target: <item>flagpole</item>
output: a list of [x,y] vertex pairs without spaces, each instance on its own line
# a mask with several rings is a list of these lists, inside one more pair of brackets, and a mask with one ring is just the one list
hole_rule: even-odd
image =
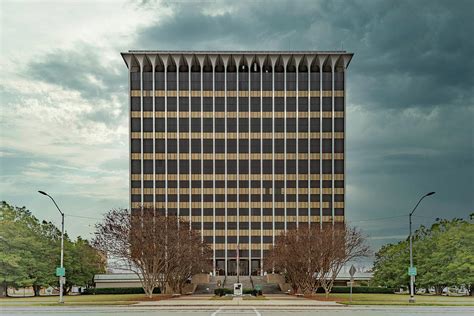
[[240,268],[239,255],[239,243],[237,243],[237,283],[239,283],[239,277],[240,273],[239,268]]

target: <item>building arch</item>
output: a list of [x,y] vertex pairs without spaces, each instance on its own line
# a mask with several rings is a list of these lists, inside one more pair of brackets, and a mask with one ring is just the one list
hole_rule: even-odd
[[203,66],[203,72],[212,72],[212,64],[210,59],[208,55],[206,55],[204,59]]
[[262,72],[267,73],[271,73],[273,69],[271,60],[269,56],[267,55],[263,63],[262,70]]
[[168,55],[167,66],[167,72],[176,72],[177,70],[176,63],[174,59],[171,55]]
[[165,69],[163,60],[161,58],[158,54],[155,58],[155,72],[164,72]]
[[306,56],[303,56],[298,66],[298,72],[303,73],[309,72],[308,71],[308,62]]
[[314,57],[312,62],[310,66],[310,72],[313,73],[318,73],[320,72],[319,59],[317,56],[315,57]]
[[188,64],[185,57],[182,55],[181,54],[179,61],[179,72],[188,72],[189,70]]
[[275,65],[275,72],[279,73],[283,73],[284,71],[284,65],[282,56],[280,54],[277,59]]
[[222,55],[218,55],[216,60],[215,71],[216,73],[220,73],[225,71],[225,68],[223,60],[221,56]]
[[239,64],[239,72],[247,72],[249,71],[249,67],[246,59],[245,56],[242,56]]
[[294,56],[292,55],[288,61],[287,68],[286,66],[287,70],[287,74],[288,73],[296,72],[296,64]]
[[201,66],[197,57],[195,56],[197,55],[193,55],[192,61],[191,64],[191,72],[200,72],[201,68]]
[[251,63],[250,64],[250,70],[252,73],[256,73],[260,72],[260,65],[257,56],[254,56]]
[[230,55],[227,64],[227,72],[236,72],[237,68],[235,60],[233,55]]

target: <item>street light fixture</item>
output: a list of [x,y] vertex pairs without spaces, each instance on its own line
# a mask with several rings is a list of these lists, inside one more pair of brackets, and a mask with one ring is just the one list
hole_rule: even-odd
[[413,260],[412,239],[412,216],[416,209],[420,203],[425,197],[430,196],[435,194],[435,192],[429,192],[420,198],[420,199],[414,208],[409,215],[409,244],[410,250],[409,248],[410,256],[410,267],[409,271],[410,279],[410,296],[409,300],[410,304],[415,302],[414,294],[415,296],[414,289],[414,283],[416,272],[414,269],[413,264]]
[[[43,191],[37,191],[41,194],[47,196],[51,199],[61,215],[61,245],[60,266],[61,273],[56,273],[59,274],[64,274],[64,214],[60,209],[55,201],[50,195]],[[59,303],[64,303],[63,292],[64,275],[59,275],[60,292],[59,295]]]

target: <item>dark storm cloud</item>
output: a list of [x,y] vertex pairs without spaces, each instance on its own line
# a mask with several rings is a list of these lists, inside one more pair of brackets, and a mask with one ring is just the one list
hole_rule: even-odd
[[[355,55],[349,67],[348,81],[347,162],[347,217],[372,236],[398,236],[406,234],[406,218],[401,218],[367,222],[363,219],[395,216],[407,214],[420,195],[433,190],[439,192],[424,204],[420,212],[429,218],[420,218],[417,223],[429,225],[436,217],[466,217],[474,208],[472,195],[474,166],[473,147],[474,62],[472,55],[474,44],[469,38],[474,27],[471,16],[474,6],[473,1],[358,1],[244,1],[234,2],[206,1],[190,4],[186,2],[165,2],[174,13],[137,32],[136,49],[183,50],[340,50],[341,46]],[[376,248],[385,242],[394,242],[392,237],[386,239],[375,238],[373,244]],[[146,9],[153,9],[154,1],[145,1]]]
[[[399,108],[415,106],[432,106],[448,104],[473,102],[472,91],[474,84],[474,62],[471,57],[474,46],[469,34],[474,25],[470,13],[474,8],[473,3],[468,1],[327,1],[322,2],[308,1],[279,1],[201,2],[191,5],[187,2],[164,2],[173,8],[174,13],[140,32],[136,42],[137,48],[148,49],[297,49],[336,50],[342,47],[356,54],[351,66],[351,72],[355,74],[351,84],[354,91],[354,102],[360,101],[375,106]],[[233,8],[230,12],[212,15],[208,13],[227,7]]]

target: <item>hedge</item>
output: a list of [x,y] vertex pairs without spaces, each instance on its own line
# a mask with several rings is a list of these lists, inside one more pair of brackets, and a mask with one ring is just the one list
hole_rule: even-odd
[[[227,294],[233,294],[233,290],[232,289],[224,288],[219,288],[214,290],[214,294],[217,296],[223,296]],[[242,290],[242,294],[250,294],[254,296],[261,295],[262,295],[262,290],[258,291],[254,289],[249,288],[245,288]]]
[[233,294],[233,290],[225,288],[218,288],[214,290],[214,294],[217,296],[223,296],[227,294]]
[[[397,289],[391,288],[377,287],[357,286],[352,288],[352,293],[362,293],[383,294],[393,294],[396,290]],[[346,286],[334,286],[331,291],[331,293],[350,293],[350,287]],[[324,289],[322,288],[318,288],[317,293],[324,293]]]
[[262,291],[261,290],[257,291],[256,289],[252,289],[248,288],[249,289],[243,289],[243,294],[252,294],[250,295],[255,296],[262,295]]
[[[145,294],[143,288],[133,287],[125,287],[121,288],[95,288],[85,289],[83,293],[81,293],[87,295],[90,294]],[[160,288],[155,288],[153,292],[155,294],[160,294],[161,292]]]

